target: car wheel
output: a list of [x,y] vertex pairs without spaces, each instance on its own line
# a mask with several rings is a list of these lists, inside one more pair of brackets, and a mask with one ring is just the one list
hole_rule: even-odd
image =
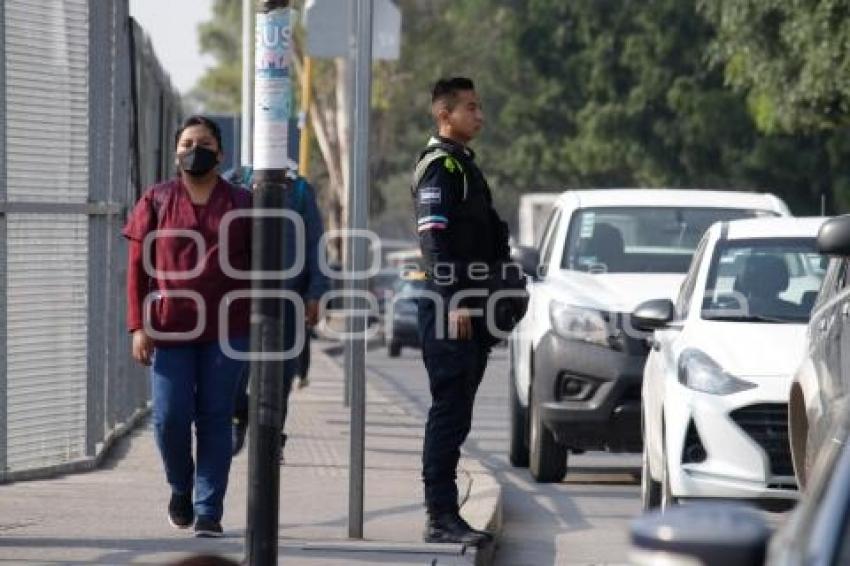
[[666,442],[663,441],[662,449],[663,453],[662,466],[662,475],[660,501],[660,507],[664,512],[678,503],[678,498],[674,497],[672,494],[669,477],[669,466],[667,457]]
[[401,344],[394,340],[389,342],[388,347],[388,353],[389,357],[399,357],[401,352],[401,348],[402,348]]
[[567,449],[556,442],[553,434],[544,425],[539,409],[539,403],[534,399],[533,390],[529,401],[530,420],[529,455],[529,469],[532,476],[538,483],[549,483],[560,482],[565,477],[567,469]]
[[642,510],[647,511],[658,508],[661,504],[661,492],[662,490],[661,483],[654,480],[651,475],[649,463],[648,444],[645,437],[644,438],[642,457],[641,480],[641,496]]
[[510,411],[510,423],[509,460],[514,467],[528,467],[529,463],[528,434],[528,418],[527,411],[521,404],[517,392],[515,378],[514,360],[512,354],[510,357],[509,383]]

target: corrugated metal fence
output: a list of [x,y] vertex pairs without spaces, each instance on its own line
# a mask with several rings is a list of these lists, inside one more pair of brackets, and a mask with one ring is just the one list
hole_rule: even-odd
[[119,234],[128,208],[135,202],[142,187],[171,174],[173,147],[171,135],[180,117],[179,100],[138,26],[129,18],[126,0],[104,2],[100,0],[5,0],[0,3],[0,41],[4,54],[0,67],[0,211],[0,482],[93,466],[113,439],[145,412],[149,394],[146,373],[132,362],[125,328],[124,285],[126,274],[126,246]]

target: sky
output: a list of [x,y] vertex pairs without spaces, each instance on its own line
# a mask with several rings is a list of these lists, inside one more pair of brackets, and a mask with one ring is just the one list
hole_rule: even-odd
[[157,57],[170,77],[172,82],[181,94],[187,93],[213,61],[209,56],[200,56],[197,29],[198,24],[211,19],[212,7],[212,0],[130,0],[130,13],[139,23],[151,39]]

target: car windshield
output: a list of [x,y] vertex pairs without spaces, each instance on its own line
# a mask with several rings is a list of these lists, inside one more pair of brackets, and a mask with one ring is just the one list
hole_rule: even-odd
[[601,207],[580,210],[573,216],[561,266],[565,269],[597,273],[686,273],[694,251],[707,228],[717,221],[766,216],[773,216],[772,212],[742,209],[672,207]]
[[772,238],[728,241],[717,246],[713,255],[702,304],[702,318],[709,320],[776,323],[807,323],[825,271],[825,260],[816,251],[815,238]]

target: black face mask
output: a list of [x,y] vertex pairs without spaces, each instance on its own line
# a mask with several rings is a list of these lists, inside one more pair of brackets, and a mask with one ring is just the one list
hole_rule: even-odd
[[218,164],[217,157],[217,153],[202,146],[196,146],[186,153],[179,157],[180,168],[191,176],[199,177],[203,176],[212,170]]

